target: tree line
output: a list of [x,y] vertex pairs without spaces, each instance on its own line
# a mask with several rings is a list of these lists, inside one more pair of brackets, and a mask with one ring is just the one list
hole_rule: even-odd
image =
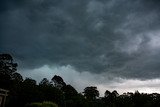
[[56,75],[55,74],[51,80],[44,78],[38,83],[34,79],[30,78],[27,78],[23,79],[23,77],[17,71],[18,64],[14,62],[12,56],[9,54],[0,54],[0,88],[6,89],[10,91],[6,103],[6,107],[31,107],[30,104],[33,103],[39,103],[46,101],[53,102],[59,106],[57,107],[160,107],[160,94],[156,93],[149,94],[145,93],[139,93],[137,90],[135,93],[127,92],[120,95],[119,95],[117,91],[115,90],[111,92],[108,90],[106,90],[103,97],[99,97],[99,92],[96,86],[90,86],[86,87],[82,93],[78,93],[76,89],[72,86],[70,84],[66,84],[62,77]]

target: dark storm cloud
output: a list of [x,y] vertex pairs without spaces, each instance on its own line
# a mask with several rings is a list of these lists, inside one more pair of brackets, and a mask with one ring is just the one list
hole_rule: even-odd
[[130,77],[143,78],[152,78],[160,76],[159,70],[160,58],[160,49],[158,43],[160,40],[160,20],[159,6],[160,2],[155,0],[147,0],[149,1],[141,0],[102,0],[63,0],[7,0],[5,1],[1,1],[0,12],[0,52],[5,52],[12,53],[20,63],[20,65],[26,68],[35,68],[46,64],[49,65],[71,65],[78,71],[87,71],[95,73],[99,73],[104,72],[118,76],[130,78]]

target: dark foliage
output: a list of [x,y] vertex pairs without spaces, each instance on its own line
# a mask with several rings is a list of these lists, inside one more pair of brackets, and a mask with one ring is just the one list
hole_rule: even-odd
[[84,93],[85,98],[91,101],[96,100],[97,97],[99,97],[99,90],[98,92],[97,87],[91,86],[92,87],[87,87],[85,88],[83,93]]
[[130,93],[128,92],[121,95],[119,95],[115,89],[113,92],[108,91],[107,89],[105,93],[104,92],[104,97],[99,97],[99,92],[95,86],[86,87],[84,90],[83,94],[77,92],[75,88],[68,84],[68,85],[63,81],[62,77],[56,75],[50,80],[46,79],[48,78],[43,78],[41,82],[37,85],[36,81],[30,78],[26,78],[24,81],[20,74],[16,72],[17,68],[17,64],[13,62],[13,59],[11,55],[7,54],[0,54],[0,88],[7,89],[10,91],[6,103],[6,107],[26,107],[31,105],[29,104],[34,104],[31,102],[39,102],[48,101],[56,103],[59,107],[160,107],[160,94],[156,93],[148,94],[144,93],[140,93],[137,91],[134,93]]
[[60,89],[61,88],[65,86],[67,84],[63,81],[62,77],[56,75],[51,79],[54,83],[54,86]]

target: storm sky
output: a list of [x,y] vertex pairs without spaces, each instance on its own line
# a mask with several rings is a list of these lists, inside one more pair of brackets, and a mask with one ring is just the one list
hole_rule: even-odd
[[69,84],[73,85],[78,90],[82,91],[86,86],[93,85],[97,86],[100,92],[104,92],[106,89],[111,90],[117,89],[119,92],[139,90],[143,92],[157,92],[160,87],[160,0],[0,0],[0,53],[10,53],[18,64],[18,70],[22,75],[31,77],[39,81],[44,77],[50,78],[57,74],[61,76]]

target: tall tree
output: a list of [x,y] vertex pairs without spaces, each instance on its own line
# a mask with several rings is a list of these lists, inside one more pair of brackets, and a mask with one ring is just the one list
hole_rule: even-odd
[[39,84],[41,86],[47,86],[51,85],[51,84],[47,78],[43,78]]
[[85,91],[83,92],[86,99],[91,100],[95,100],[98,96],[99,98],[99,90],[98,92],[97,87],[93,86],[89,86],[91,87],[87,87],[83,90]]
[[67,85],[63,87],[62,90],[64,93],[67,99],[68,97],[68,99],[72,98],[78,94],[78,93],[75,88],[70,85]]
[[0,54],[0,80],[1,88],[7,88],[7,89],[12,87],[10,87],[11,85],[11,80],[18,79],[22,80],[20,79],[22,79],[20,75],[21,74],[16,73],[17,68],[18,64],[13,62],[13,59],[11,55],[7,54]]
[[104,97],[106,98],[110,96],[111,94],[112,93],[108,90],[106,90],[105,93]]
[[60,89],[67,84],[63,81],[62,77],[56,75],[51,79],[54,83],[55,87],[59,88]]
[[10,74],[14,73],[17,69],[18,64],[13,62],[13,59],[11,55],[9,54],[0,54],[0,72],[2,72]]

